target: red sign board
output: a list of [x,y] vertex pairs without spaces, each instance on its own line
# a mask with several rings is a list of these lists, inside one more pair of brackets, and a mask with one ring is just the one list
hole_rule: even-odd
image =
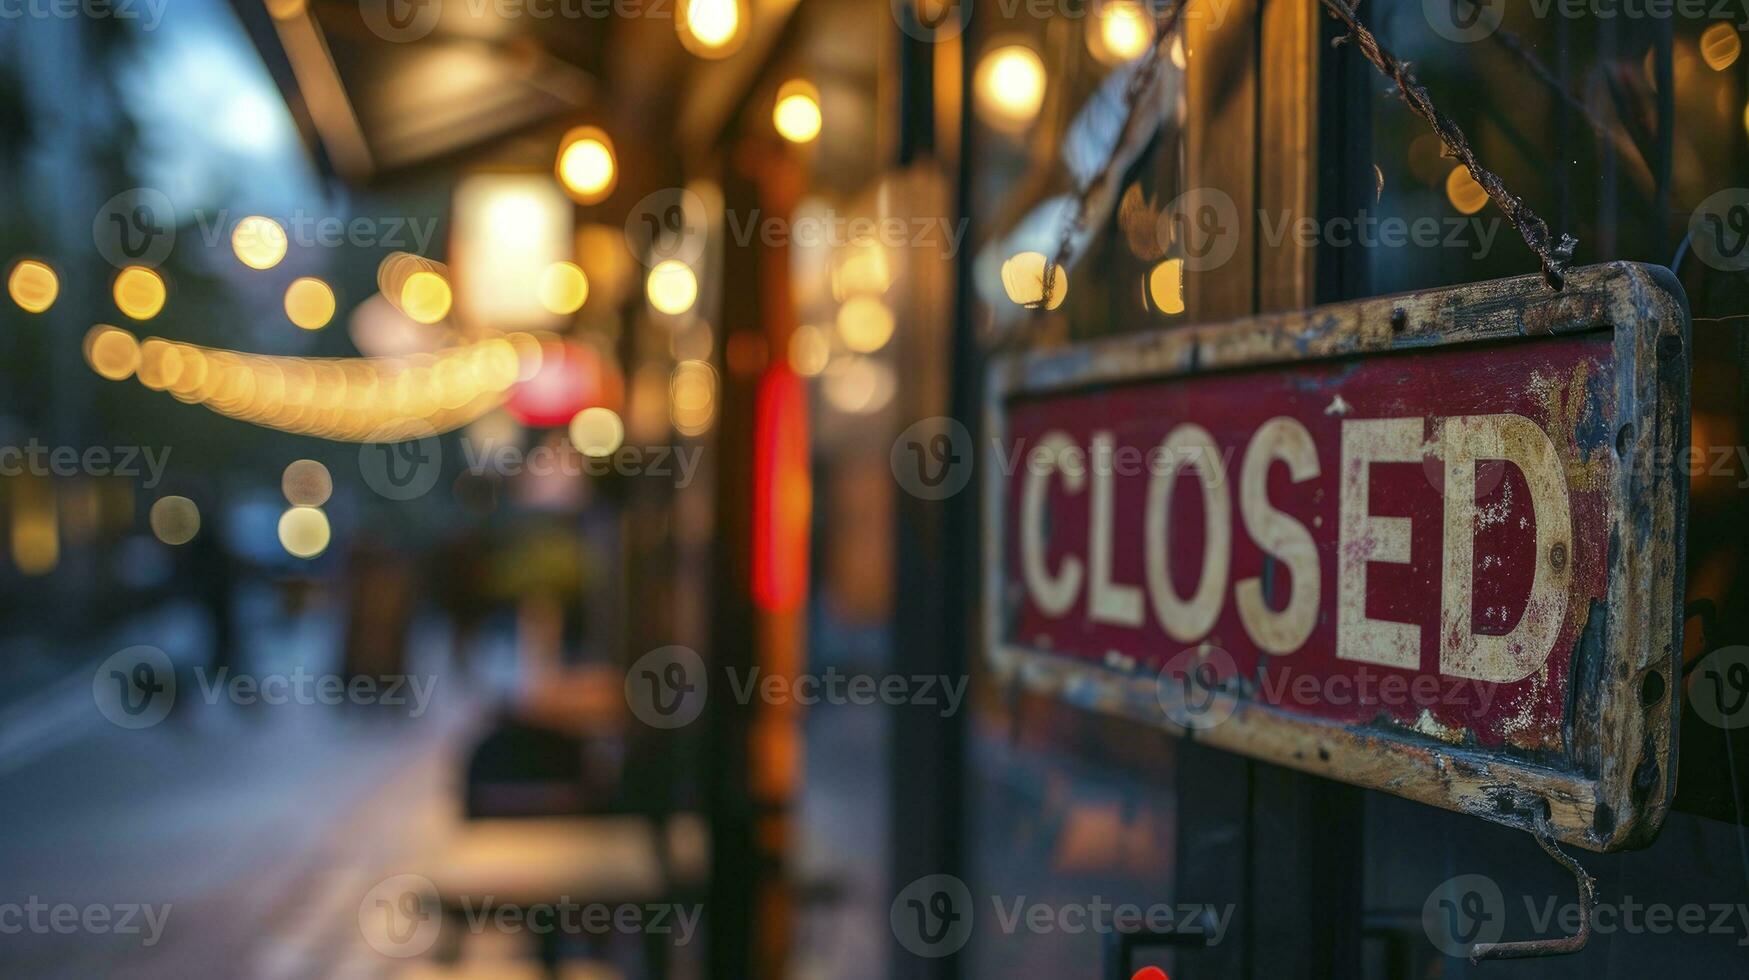
[[1323,308],[1305,314],[1180,330],[1013,361],[996,368],[984,468],[991,546],[987,595],[997,668],[1085,705],[1143,718],[1233,750],[1524,825],[1545,805],[1568,840],[1597,849],[1625,846],[1654,829],[1669,795],[1681,483],[1672,464],[1686,423],[1685,315],[1674,284],[1634,266],[1589,269],[1558,295],[1527,279]]

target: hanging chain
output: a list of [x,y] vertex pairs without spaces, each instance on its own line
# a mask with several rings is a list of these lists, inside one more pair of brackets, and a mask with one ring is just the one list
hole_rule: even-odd
[[1434,106],[1425,88],[1418,83],[1408,65],[1392,56],[1359,20],[1352,6],[1344,0],[1319,0],[1326,11],[1344,25],[1364,56],[1382,73],[1394,81],[1402,98],[1434,131],[1444,144],[1464,165],[1472,177],[1506,216],[1540,260],[1545,281],[1554,289],[1560,289],[1578,241],[1568,234],[1561,234],[1558,242],[1552,242],[1549,227],[1524,201],[1508,191],[1497,175],[1481,165],[1460,128]]
[[1124,146],[1128,145],[1142,116],[1141,98],[1154,87],[1183,9],[1188,0],[1170,0],[1158,13],[1154,23],[1154,39],[1149,52],[1130,77],[1124,96],[1124,122],[1104,164],[1077,192],[1073,199],[1055,252],[1045,264],[1039,308],[1049,309],[1054,293],[1058,270],[1070,261],[1075,237],[1085,228],[1090,204],[1116,177],[1117,160]]
[[[1327,13],[1343,25],[1366,59],[1396,84],[1399,94],[1413,111],[1423,119],[1513,225],[1540,262],[1545,280],[1552,289],[1561,289],[1578,240],[1563,232],[1556,241],[1545,221],[1520,198],[1510,192],[1497,174],[1482,165],[1459,126],[1439,110],[1424,87],[1416,79],[1408,64],[1394,57],[1359,20],[1353,5],[1343,0],[1319,0]],[[1051,307],[1059,269],[1069,263],[1075,238],[1086,228],[1090,204],[1113,180],[1119,154],[1133,136],[1142,114],[1141,98],[1153,88],[1187,0],[1168,0],[1155,17],[1153,46],[1131,76],[1124,95],[1125,121],[1104,165],[1075,193],[1054,254],[1045,263],[1039,302],[1028,306],[1042,309]]]

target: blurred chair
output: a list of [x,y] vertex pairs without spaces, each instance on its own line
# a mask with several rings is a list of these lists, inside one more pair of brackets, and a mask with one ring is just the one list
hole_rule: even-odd
[[[490,895],[497,905],[528,909],[567,900],[580,905],[691,905],[701,898],[707,863],[708,834],[703,817],[673,807],[678,733],[653,730],[609,709],[602,691],[612,690],[611,704],[624,705],[618,672],[582,672],[531,687],[539,693],[506,714],[477,745],[467,762],[463,822],[433,877],[449,922],[444,937],[465,937],[468,932],[463,900],[475,903]],[[643,936],[644,976],[665,977],[672,934],[652,935]],[[534,935],[537,955],[550,976],[557,977],[568,937],[555,932]],[[606,951],[610,934],[579,937],[593,956]],[[612,763],[611,743],[624,746],[616,767]],[[450,959],[460,955],[459,942],[444,951]]]

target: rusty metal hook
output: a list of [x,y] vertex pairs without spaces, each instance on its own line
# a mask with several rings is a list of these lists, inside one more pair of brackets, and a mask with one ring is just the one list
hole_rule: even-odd
[[1555,938],[1511,942],[1477,943],[1471,947],[1469,958],[1472,965],[1486,959],[1512,959],[1564,955],[1580,952],[1589,942],[1596,881],[1575,860],[1559,848],[1549,824],[1547,801],[1534,815],[1534,837],[1545,852],[1574,876],[1578,891],[1580,920],[1579,931],[1574,935]]

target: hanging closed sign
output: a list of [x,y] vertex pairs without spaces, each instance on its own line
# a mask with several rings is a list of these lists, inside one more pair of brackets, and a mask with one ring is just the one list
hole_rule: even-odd
[[987,496],[986,622],[995,666],[1010,680],[1092,708],[1151,722],[1221,748],[1526,828],[1542,807],[1562,839],[1600,851],[1642,843],[1654,834],[1674,788],[1671,722],[1679,678],[1680,576],[1686,485],[1676,465],[1687,427],[1687,316],[1680,289],[1663,269],[1617,263],[1571,272],[1561,292],[1527,277],[1140,336],[1012,359],[995,367],[981,470]]

